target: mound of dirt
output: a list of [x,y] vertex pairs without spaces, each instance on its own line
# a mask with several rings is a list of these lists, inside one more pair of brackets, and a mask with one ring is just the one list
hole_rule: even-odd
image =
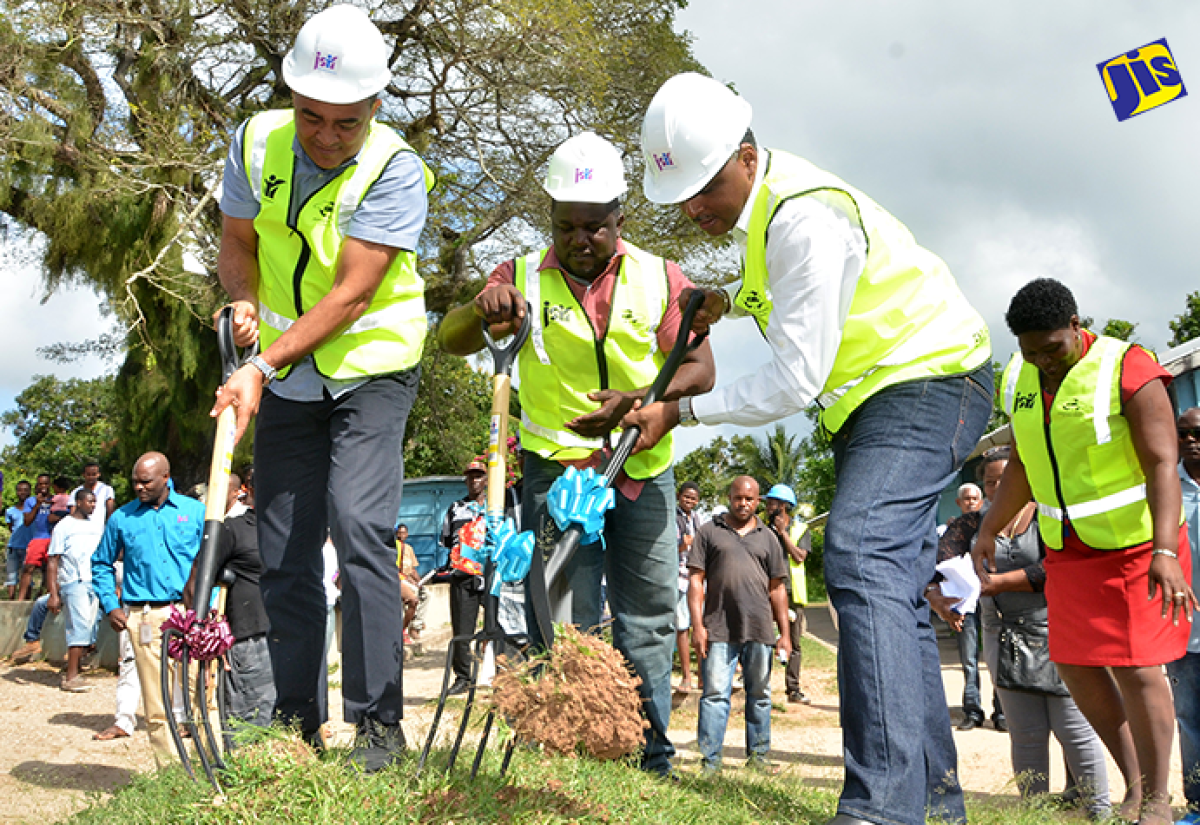
[[539,743],[548,750],[560,754],[587,754],[599,759],[617,759],[633,752],[641,746],[646,723],[640,713],[641,701],[637,689],[641,682],[622,655],[600,637],[583,634],[573,627],[568,626],[557,632],[551,655],[511,666],[499,661],[500,670],[494,679],[492,701],[498,713],[505,717],[520,740]]

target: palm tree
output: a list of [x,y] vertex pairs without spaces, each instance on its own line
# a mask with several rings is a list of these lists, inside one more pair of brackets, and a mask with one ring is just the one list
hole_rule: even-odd
[[804,464],[804,448],[797,436],[789,435],[781,424],[776,424],[773,432],[761,441],[751,436],[739,436],[732,439],[736,459],[748,475],[755,477],[763,486],[763,493],[775,484],[781,483],[797,489]]

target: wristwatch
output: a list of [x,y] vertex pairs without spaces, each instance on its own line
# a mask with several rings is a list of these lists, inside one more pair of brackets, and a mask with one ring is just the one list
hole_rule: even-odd
[[679,425],[683,427],[690,427],[695,426],[699,423],[692,410],[692,397],[685,396],[678,399],[679,417]]
[[277,370],[268,363],[259,355],[255,355],[248,359],[246,363],[255,367],[261,372],[264,378],[264,386],[269,385],[275,378],[277,374]]

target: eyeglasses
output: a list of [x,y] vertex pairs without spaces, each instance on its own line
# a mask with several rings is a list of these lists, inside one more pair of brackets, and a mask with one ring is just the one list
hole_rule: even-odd
[[1196,428],[1177,428],[1177,432],[1179,440],[1185,440],[1189,437],[1200,442],[1200,427]]

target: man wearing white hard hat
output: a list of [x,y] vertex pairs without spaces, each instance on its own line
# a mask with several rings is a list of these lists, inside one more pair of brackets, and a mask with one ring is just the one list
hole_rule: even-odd
[[[606,460],[605,450],[616,425],[653,381],[675,341],[680,323],[679,296],[691,285],[676,264],[651,255],[620,238],[623,221],[620,199],[626,190],[623,163],[615,147],[593,133],[581,133],[563,143],[551,157],[544,187],[550,198],[552,246],[500,264],[473,302],[449,312],[440,329],[440,339],[449,352],[466,355],[483,347],[480,318],[488,320],[496,337],[514,330],[530,309],[532,331],[518,358],[522,445],[525,452],[522,523],[554,545],[558,533],[546,511],[547,491],[568,466],[599,468]],[[642,767],[662,775],[670,774],[673,749],[667,737],[670,709],[677,566],[674,508],[673,444],[669,439],[629,460],[615,482],[616,504],[605,521],[605,548],[598,542],[580,548],[566,572],[571,590],[561,619],[589,629],[600,625],[600,581],[606,573],[615,644],[638,672],[648,722]],[[682,363],[665,396],[671,399],[708,390],[714,382],[712,354],[705,342]]]
[[669,401],[632,414],[628,420],[643,426],[643,447],[677,424],[724,423],[757,426],[794,414],[815,402],[822,407],[821,423],[833,437],[838,486],[826,529],[825,566],[829,594],[840,620],[839,658],[845,777],[836,823],[925,823],[926,809],[952,823],[966,819],[935,640],[922,590],[933,574],[936,547],[935,512],[938,497],[984,429],[991,409],[992,384],[989,331],[939,257],[917,245],[905,227],[862,192],[795,155],[759,147],[751,131],[751,105],[723,85],[696,73],[670,78],[655,95],[643,120],[644,186],[651,202],[680,204],[685,215],[712,237],[731,234],[742,249],[742,281],[724,290],[709,290],[697,323],[702,329],[727,313],[752,316],[773,351],[769,365],[706,395]]
[[322,544],[328,528],[340,560],[343,619],[343,690],[345,718],[359,729],[351,760],[369,773],[383,768],[403,750],[401,601],[391,529],[401,500],[404,424],[416,394],[426,325],[422,282],[414,254],[424,225],[433,174],[395,131],[374,121],[380,94],[390,82],[389,50],[376,26],[356,7],[340,4],[315,15],[303,27],[283,63],[283,77],[292,91],[292,109],[263,112],[239,128],[227,158],[221,206],[224,220],[218,272],[235,310],[235,339],[240,346],[258,340],[263,351],[235,373],[219,393],[214,415],[231,402],[237,408],[239,438],[254,413],[260,549],[264,565],[261,588],[271,627],[268,641],[277,689],[276,717],[299,725],[306,738],[317,745],[327,715]]

